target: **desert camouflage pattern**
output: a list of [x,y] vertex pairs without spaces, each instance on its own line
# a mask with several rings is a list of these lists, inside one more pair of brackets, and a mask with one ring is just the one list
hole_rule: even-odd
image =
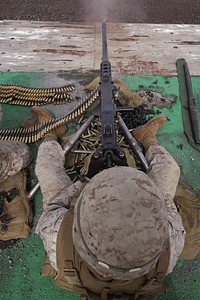
[[[168,236],[168,228],[166,206],[163,195],[158,189],[155,184],[145,173],[133,168],[121,166],[107,169],[93,177],[83,191],[78,200],[76,206],[74,233],[74,242],[76,248],[84,260],[89,262],[91,266],[104,275],[106,269],[98,265],[88,253],[82,241],[84,239],[87,246],[99,261],[118,268],[127,269],[138,269],[128,274],[127,270],[126,278],[131,279],[135,272],[140,276],[147,273],[154,267],[164,247],[165,242]],[[116,279],[122,279],[125,272],[108,270],[108,275]],[[79,221],[83,237],[81,238],[77,222]],[[142,266],[152,261],[148,266]]]
[[[104,236],[99,229],[100,239],[99,245],[94,239],[95,248],[92,244],[90,234],[94,234],[95,228],[94,228],[97,223],[96,216],[93,212],[92,201],[91,199],[89,208],[81,204],[81,211],[86,211],[88,208],[92,210],[87,212],[87,216],[81,219],[81,227],[89,229],[88,233],[84,233],[84,237],[88,239],[89,247],[93,247],[96,254],[99,259],[99,253],[102,260],[125,267],[129,267],[124,257],[124,253],[127,252],[129,261],[134,260],[130,254],[135,251],[140,252],[136,243],[132,238],[136,231],[141,239],[140,249],[142,252],[143,245],[152,256],[161,250],[164,239],[168,234],[170,242],[170,261],[168,269],[168,274],[172,271],[177,262],[184,245],[185,233],[180,216],[173,201],[180,174],[179,168],[175,161],[167,151],[162,146],[154,145],[149,148],[146,154],[146,157],[150,165],[148,174],[141,180],[140,176],[138,181],[128,179],[130,186],[120,191],[121,181],[125,181],[122,175],[118,181],[118,185],[115,190],[114,197],[109,199],[110,206],[106,203],[106,209],[103,208],[103,213],[107,214],[106,226],[113,229],[113,234],[111,234],[101,227],[106,236]],[[56,255],[56,243],[57,237],[61,223],[68,209],[69,199],[77,200],[82,198],[82,191],[89,200],[97,192],[92,188],[87,196],[85,192],[91,188],[90,183],[86,185],[85,190],[83,184],[78,182],[76,187],[71,188],[75,193],[69,193],[68,188],[71,184],[69,177],[65,174],[64,165],[64,154],[59,144],[55,141],[49,141],[41,144],[39,149],[36,167],[36,172],[44,195],[45,209],[38,223],[37,230],[43,240],[44,246],[48,254],[52,266],[57,270]],[[144,183],[144,189],[142,202],[145,208],[141,215],[146,217],[142,223],[147,228],[148,233],[152,230],[148,226],[148,222],[154,222],[153,217],[156,218],[158,212],[158,222],[162,228],[157,227],[160,233],[160,237],[154,239],[155,247],[144,232],[143,227],[139,224],[141,221],[139,214],[134,216],[135,205],[132,206],[132,197],[135,199],[136,193],[131,186],[133,182],[139,188]],[[123,218],[119,219],[119,213],[116,208],[119,207],[119,195],[121,198],[121,209],[126,212],[126,208],[124,204],[128,205],[131,210],[126,213],[125,217],[129,222],[124,231],[118,234],[118,231],[121,226],[121,222],[124,222]],[[151,187],[158,203],[152,203],[152,195],[147,195],[150,197],[152,208],[152,216],[146,211],[150,211],[144,205],[148,206],[145,201],[145,196]],[[84,247],[78,238],[74,234],[74,241],[78,252],[89,263],[89,259]],[[100,271],[106,276],[110,275],[103,266]],[[101,186],[104,190],[104,196],[108,198],[109,188],[106,194],[106,186]],[[135,271],[131,278],[140,276],[139,272]],[[117,168],[112,169],[112,176],[115,177]],[[129,278],[131,274],[123,274],[123,279]],[[153,246],[151,250],[144,236],[147,237],[147,241]],[[144,257],[140,257],[140,262],[137,261],[137,267]],[[138,226],[135,228],[130,222],[133,222]],[[113,274],[114,278],[119,276],[119,273]],[[53,171],[51,178],[55,180],[49,180],[49,176]],[[112,257],[114,252],[117,256],[117,259]],[[134,232],[130,231],[129,226],[132,226]],[[87,217],[91,220],[91,224],[87,221]],[[124,199],[127,194],[129,200]],[[92,260],[90,263],[96,268]],[[131,248],[126,250],[128,244]],[[164,209],[166,209],[166,219],[165,216]],[[106,257],[102,256],[105,251]],[[159,217],[163,215],[163,220]],[[98,195],[102,198],[99,191]],[[162,211],[157,212],[158,208]],[[126,245],[123,250],[123,244]]]
[[74,184],[66,173],[64,168],[65,156],[61,146],[54,140],[50,140],[42,143],[39,148],[37,158],[35,171],[39,181],[43,196],[43,213],[38,222],[36,229],[36,233],[40,234],[45,248],[50,260],[51,264],[55,270],[57,270],[56,251],[56,245],[57,237],[61,223],[67,211],[70,204],[77,199],[86,183],[77,180]]
[[43,196],[43,209],[45,210],[51,202],[55,200],[57,197],[63,193],[63,195],[67,196],[65,193],[67,187],[73,183],[66,174],[64,167],[65,156],[61,147],[55,140],[49,140],[51,141],[46,141],[41,144],[39,148],[36,163],[36,167],[35,171],[38,178]]
[[[124,167],[116,167],[103,171],[95,176],[86,187],[80,196],[76,204],[74,230],[74,242],[77,250],[85,261],[89,262],[89,264],[103,276],[110,276],[115,279],[131,279],[145,274],[154,267],[162,250],[165,240],[169,233],[168,222],[166,222],[174,216],[167,216],[167,204],[172,203],[178,182],[180,173],[179,168],[173,158],[160,146],[153,146],[147,155],[150,166],[148,174],[132,168]],[[130,273],[119,272],[104,268],[98,265],[98,260],[109,265],[120,268],[138,268],[152,260],[153,258],[157,258],[147,266]],[[176,211],[181,230],[184,232],[181,219],[178,215],[175,205],[170,207]],[[83,241],[84,240],[90,251],[96,256],[97,262],[88,253]],[[79,225],[82,232],[82,237],[79,231]],[[155,157],[159,158],[158,162]]]
[[31,160],[31,156],[30,151],[27,145],[23,143],[14,141],[0,141],[0,183],[5,181],[9,177],[14,175],[24,168],[29,164]]

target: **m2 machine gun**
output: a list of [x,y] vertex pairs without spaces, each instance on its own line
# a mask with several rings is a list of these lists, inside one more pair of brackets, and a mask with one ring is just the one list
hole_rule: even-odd
[[[94,176],[99,171],[117,165],[125,166],[127,164],[124,152],[118,144],[117,141],[117,125],[121,131],[134,154],[138,157],[142,169],[145,173],[148,168],[148,164],[141,148],[130,132],[120,114],[121,108],[116,106],[117,94],[117,90],[112,81],[111,69],[111,65],[108,58],[106,23],[102,23],[102,56],[100,82],[98,87],[99,99],[95,107],[91,110],[91,114],[88,118],[63,148],[65,155],[69,152],[84,132],[90,125],[96,116],[99,116],[101,125],[100,145],[94,152],[91,159],[88,172],[90,177]],[[32,198],[35,193],[39,188],[39,184],[38,182],[29,194],[29,198]],[[126,110],[124,107],[122,111]],[[131,110],[128,107],[127,110]]]
[[135,139],[131,135],[120,114],[120,108],[117,108],[115,103],[117,90],[112,81],[111,69],[111,65],[108,58],[107,40],[106,27],[106,23],[102,23],[102,52],[101,73],[99,87],[100,103],[99,112],[101,123],[101,132],[100,145],[95,152],[93,156],[91,164],[98,161],[99,165],[105,168],[111,167],[115,165],[127,165],[124,152],[117,143],[116,132],[116,124],[118,124],[122,132],[126,138],[128,143],[130,147],[133,151],[138,157],[140,161],[142,169],[146,171],[148,167],[146,160],[143,154],[142,150]]

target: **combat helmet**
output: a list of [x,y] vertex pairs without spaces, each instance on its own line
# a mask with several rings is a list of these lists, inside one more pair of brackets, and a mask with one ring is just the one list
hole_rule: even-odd
[[73,239],[76,250],[85,262],[94,270],[103,277],[109,277],[120,280],[129,279],[133,279],[148,273],[156,264],[161,254],[165,248],[166,241],[168,237],[168,225],[165,202],[163,196],[154,183],[145,173],[133,168],[120,166],[107,169],[94,176],[83,190],[79,197],[75,206],[75,211],[73,227]]

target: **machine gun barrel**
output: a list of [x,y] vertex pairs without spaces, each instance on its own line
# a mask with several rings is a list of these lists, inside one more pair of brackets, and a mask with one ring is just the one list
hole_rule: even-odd
[[107,39],[106,28],[106,24],[102,22],[102,55],[101,70],[100,83],[99,90],[101,99],[100,104],[101,108],[100,111],[101,125],[102,123],[101,130],[101,147],[99,147],[95,153],[96,158],[102,156],[102,148],[104,151],[108,150],[112,150],[117,148],[115,123],[116,119],[116,106],[114,102],[114,98],[113,95],[114,91],[114,87],[112,82],[111,69],[111,65],[108,59]]
[[102,60],[108,60],[108,54],[107,39],[106,24],[104,21],[102,24],[102,53],[103,55]]

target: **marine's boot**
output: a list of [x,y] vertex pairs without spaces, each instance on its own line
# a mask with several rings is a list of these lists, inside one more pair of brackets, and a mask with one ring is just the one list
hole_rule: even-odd
[[[53,118],[52,114],[43,108],[36,106],[34,107],[32,107],[32,116],[31,118],[24,121],[23,120],[22,126],[27,128],[35,125],[41,125],[53,119]],[[56,140],[60,137],[63,136],[67,129],[67,125],[63,125],[49,132],[45,135],[43,139],[44,141],[51,140]]]
[[138,127],[134,129],[133,129],[132,133],[135,139],[144,146],[145,152],[146,152],[151,145],[159,145],[159,143],[156,138],[156,134],[159,128],[163,126],[163,125],[166,121],[166,117],[162,116],[157,116],[150,120],[144,125]]

